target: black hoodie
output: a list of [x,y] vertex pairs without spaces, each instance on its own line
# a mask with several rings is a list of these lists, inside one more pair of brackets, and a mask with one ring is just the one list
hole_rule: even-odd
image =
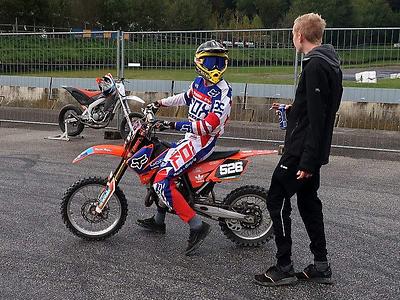
[[338,57],[332,45],[323,45],[315,48],[306,55],[303,60],[303,70],[301,74],[296,92],[295,99],[288,118],[288,125],[285,140],[285,155],[294,156],[300,158],[299,169],[313,173],[322,165],[328,163],[330,151],[335,116],[340,104],[343,90],[342,85],[342,74]]

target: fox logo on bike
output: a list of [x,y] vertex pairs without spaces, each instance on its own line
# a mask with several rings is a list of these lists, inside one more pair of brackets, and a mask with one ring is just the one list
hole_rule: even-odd
[[148,161],[148,156],[145,154],[143,154],[143,155],[137,158],[135,157],[130,160],[130,166],[131,168],[140,170],[145,166]]
[[227,179],[230,178],[234,178],[241,175],[245,169],[247,162],[246,160],[227,160],[222,164],[221,164],[217,170],[216,175],[216,177],[221,178]]

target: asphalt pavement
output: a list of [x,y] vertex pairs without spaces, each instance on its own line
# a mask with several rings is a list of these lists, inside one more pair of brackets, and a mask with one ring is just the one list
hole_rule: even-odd
[[[89,176],[107,176],[116,166],[119,160],[112,157],[93,157],[74,165],[70,162],[82,151],[93,144],[117,143],[121,141],[104,141],[102,130],[84,130],[84,139],[74,139],[68,142],[43,139],[58,134],[56,127],[22,127],[11,124],[0,124],[0,299],[378,299],[398,299],[400,292],[400,235],[400,189],[399,184],[400,164],[398,160],[382,160],[341,156],[331,156],[331,163],[322,169],[320,195],[323,202],[328,248],[335,284],[331,286],[303,283],[288,287],[266,288],[253,283],[254,274],[262,272],[274,262],[275,247],[272,240],[262,247],[251,249],[237,247],[223,235],[217,223],[210,220],[212,231],[194,257],[187,257],[183,254],[188,236],[188,228],[175,216],[169,215],[167,221],[167,234],[163,236],[152,234],[143,230],[135,224],[135,219],[153,215],[153,208],[144,208],[143,199],[145,189],[133,172],[128,171],[120,185],[128,199],[129,214],[124,227],[113,238],[100,242],[88,242],[74,236],[64,226],[60,213],[60,203],[64,191],[78,179]],[[279,157],[273,155],[255,158],[242,180],[217,186],[217,196],[221,198],[240,185],[251,184],[268,187],[272,172]],[[293,210],[293,260],[298,271],[313,261],[308,248],[309,241],[293,198],[292,202]],[[261,147],[260,145],[228,144],[222,141],[218,149]]]

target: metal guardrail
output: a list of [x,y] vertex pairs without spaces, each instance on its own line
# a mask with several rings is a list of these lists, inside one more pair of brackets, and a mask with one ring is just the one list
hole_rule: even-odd
[[[73,78],[22,76],[8,76],[0,75],[0,86],[19,86],[23,87],[54,88],[60,88],[63,86],[71,86],[89,89],[98,89],[94,78]],[[231,83],[234,96],[263,97],[281,99],[293,99],[293,85],[263,84]],[[400,104],[400,89],[377,89],[344,87],[343,101],[362,102],[375,103]],[[156,92],[179,93],[187,90],[191,82],[187,81],[155,80],[145,80],[127,79],[126,86],[127,90],[137,92]]]

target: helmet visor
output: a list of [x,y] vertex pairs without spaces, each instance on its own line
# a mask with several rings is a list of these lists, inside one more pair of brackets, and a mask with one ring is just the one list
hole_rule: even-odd
[[217,69],[220,71],[222,71],[226,66],[226,61],[224,57],[210,56],[208,57],[204,57],[203,60],[203,66],[209,70],[212,70]]

